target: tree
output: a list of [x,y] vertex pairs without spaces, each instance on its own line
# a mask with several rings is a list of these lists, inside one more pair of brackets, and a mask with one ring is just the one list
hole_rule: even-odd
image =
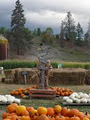
[[61,26],[60,39],[60,43],[62,48],[64,45],[64,22],[62,20]]
[[49,28],[46,28],[45,32],[42,32],[42,40],[43,42],[48,44],[52,44],[54,36],[53,38],[53,29],[51,27],[47,27]]
[[16,3],[15,9],[14,9],[12,14],[11,17],[11,30],[13,38],[13,45],[15,46],[18,56],[20,53],[20,51],[23,51],[21,50],[25,48],[24,41],[23,37],[24,31],[23,31],[26,19],[25,18],[23,12],[24,12],[23,7],[19,0],[17,0]]
[[41,34],[41,29],[39,28],[37,28],[37,36],[40,36]]
[[78,46],[82,46],[82,40],[83,30],[79,22],[76,27],[76,43]]
[[64,21],[64,36],[67,41],[71,42],[71,45],[74,41],[76,36],[75,29],[75,23],[73,17],[72,19],[72,15],[71,12],[67,12],[67,15]]
[[85,45],[87,45],[87,46],[90,50],[90,21],[88,24],[88,29],[85,35]]
[[0,30],[0,34],[4,35],[5,33],[5,29],[6,31],[5,27],[1,27]]
[[51,36],[54,34],[52,33],[54,33],[52,28],[51,27],[47,27],[49,28],[46,28],[45,32],[47,32],[45,33]]

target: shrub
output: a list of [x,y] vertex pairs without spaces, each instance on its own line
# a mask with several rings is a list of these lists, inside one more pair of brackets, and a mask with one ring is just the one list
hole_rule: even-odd
[[[8,69],[21,68],[35,68],[37,65],[38,64],[34,61],[19,61],[15,60],[17,61],[7,60],[9,61],[0,61],[0,67],[4,67],[4,69]],[[86,63],[76,62],[57,62],[53,61],[55,62],[51,62],[52,67],[54,68],[58,68],[58,63],[61,63],[62,64],[62,68],[81,68],[90,69],[90,63]]]

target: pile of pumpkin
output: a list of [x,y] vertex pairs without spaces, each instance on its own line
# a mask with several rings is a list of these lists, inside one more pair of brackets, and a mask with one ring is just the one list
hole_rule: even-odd
[[[22,98],[26,98],[27,95],[29,95],[31,89],[36,89],[36,86],[33,85],[33,86],[23,89],[24,88],[20,88],[16,90],[13,90],[9,93],[14,96],[18,96]],[[74,91],[68,88],[67,89],[65,88],[54,87],[50,87],[46,89],[51,90],[56,90],[56,95],[59,96],[68,96],[72,94],[73,92]]]
[[7,108],[7,112],[3,114],[2,118],[4,119],[2,120],[90,120],[90,114],[83,114],[85,113],[81,112],[77,109],[73,108],[74,109],[69,109],[65,107],[61,107],[60,105],[55,105],[54,108],[50,107],[47,108],[43,107],[39,107],[36,109],[35,109],[32,107],[26,107],[23,105],[18,106],[16,103],[14,103],[10,105]]

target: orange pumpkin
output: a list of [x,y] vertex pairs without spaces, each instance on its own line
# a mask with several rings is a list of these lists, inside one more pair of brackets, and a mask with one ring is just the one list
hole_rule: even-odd
[[39,120],[49,120],[49,118],[45,115],[40,115],[38,119]]
[[10,104],[16,108],[20,107],[17,105],[19,104],[14,103]]
[[30,112],[30,116],[33,116],[37,115],[37,110],[33,109],[35,110],[33,110]]
[[53,114],[55,113],[53,108],[52,107],[48,107],[50,108],[47,108],[47,115],[51,116],[55,115]]
[[22,112],[21,115],[24,116],[29,116],[29,112],[26,110]]
[[3,119],[7,118],[10,114],[11,113],[3,113],[2,117]]
[[16,111],[16,108],[12,105],[8,105],[7,109],[9,113],[12,113]]
[[62,107],[59,105],[55,105],[54,110],[56,113],[61,113]]
[[90,119],[85,116],[83,119],[84,120],[90,120]]
[[61,114],[61,115],[66,116],[68,116],[68,114],[70,111],[71,110],[65,107],[63,109],[62,107]]
[[17,120],[18,118],[18,116],[14,115],[12,116],[11,116],[10,120]]
[[49,120],[55,120],[55,117],[53,117],[49,116]]
[[72,108],[68,114],[69,117],[78,116],[79,112],[79,110],[74,108],[73,109]]
[[16,109],[16,111],[17,115],[21,115],[25,110],[26,112],[26,107],[22,105],[20,106]]
[[83,120],[84,115],[85,116],[83,112],[79,112],[78,115],[78,117],[81,119],[79,120]]
[[32,112],[30,111],[34,110],[34,108],[29,106],[29,107],[26,108],[28,112]]
[[47,112],[47,109],[44,107],[38,107],[37,111],[39,115],[45,114],[46,116]]
[[31,120],[29,116],[23,116],[22,115],[21,120]]
[[71,116],[70,120],[80,120],[80,118],[76,116],[72,117]]

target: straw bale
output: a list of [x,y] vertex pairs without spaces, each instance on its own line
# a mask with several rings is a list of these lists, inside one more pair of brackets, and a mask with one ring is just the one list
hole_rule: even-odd
[[90,85],[90,70],[87,70],[86,73],[85,83],[89,85]]
[[[50,70],[49,81],[49,85],[54,85],[52,84],[57,85],[82,85],[86,83],[88,83],[88,84],[90,83],[85,81],[90,81],[90,71],[84,69],[78,68],[80,69],[70,68],[62,68],[60,69],[54,69]],[[11,69],[11,74],[12,72],[13,74],[13,82],[16,83],[24,84],[24,76],[22,74],[23,71],[27,71],[27,77],[26,75],[27,83],[28,84],[36,84],[38,75],[37,76],[37,72],[38,72],[36,68],[17,68],[12,71]],[[6,71],[8,75],[8,72],[10,72],[10,71]]]
[[14,69],[12,70],[6,70],[4,71],[5,75],[5,83],[13,83],[14,82],[15,70]]
[[33,81],[33,78],[35,78],[37,69],[27,68],[17,68],[19,69],[15,69],[15,83],[25,84],[24,83],[24,75],[23,77],[22,72],[27,71],[26,80],[27,78],[27,84],[31,84],[36,81]]
[[52,84],[56,85],[55,84],[57,85],[59,84],[64,85],[68,85],[66,84],[71,85],[81,85],[85,83],[86,70],[84,69],[73,69],[69,68],[71,69],[67,68],[69,69],[63,68],[65,69],[53,69],[52,72],[53,75],[49,77],[49,83]]

